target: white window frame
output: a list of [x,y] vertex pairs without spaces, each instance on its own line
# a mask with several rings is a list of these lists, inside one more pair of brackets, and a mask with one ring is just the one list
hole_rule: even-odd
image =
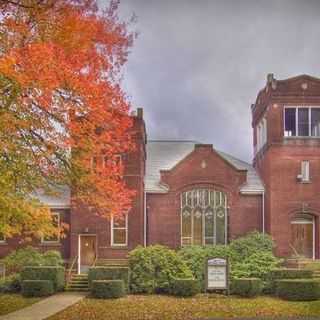
[[264,116],[258,123],[256,127],[256,152],[258,152],[267,142],[267,120]]
[[[120,164],[121,166],[122,164],[122,156],[121,154],[118,154],[114,155],[114,157],[116,162],[118,158],[120,160],[118,160]],[[102,163],[104,169],[106,166],[106,160],[107,156],[103,156],[102,159]]]
[[[314,109],[320,109],[320,105],[311,106],[307,106],[301,105],[300,106],[294,105],[285,105],[283,111],[283,136],[286,138],[320,138],[320,136],[312,136],[311,123],[311,110]],[[294,136],[286,136],[285,133],[285,120],[286,109],[295,109],[295,125],[296,135]],[[308,117],[309,121],[308,126],[308,135],[306,136],[300,136],[299,133],[298,126],[299,128],[298,121],[298,109],[308,109]]]
[[[111,246],[114,247],[124,247],[128,246],[128,214],[125,214],[125,226],[123,227],[114,227],[114,218],[112,215],[110,223],[111,229]],[[114,231],[117,230],[125,230],[125,243],[114,243]]]
[[305,160],[301,161],[301,170],[302,182],[309,182],[310,180],[310,162],[308,160]]
[[6,238],[4,235],[2,240],[0,237],[0,244],[6,244],[7,243]]
[[[59,244],[61,239],[60,238],[60,232],[58,235],[58,239],[56,240],[45,240],[45,238],[46,237],[42,236],[41,241],[42,244]],[[60,225],[61,221],[60,212],[56,211],[52,211],[51,214],[53,216],[57,216],[58,218],[58,227],[60,230]]]

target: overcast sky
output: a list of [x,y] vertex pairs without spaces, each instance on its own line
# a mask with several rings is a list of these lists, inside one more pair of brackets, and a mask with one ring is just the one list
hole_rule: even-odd
[[320,54],[320,1],[302,0],[298,1],[290,0],[267,1],[247,0],[122,0],[120,7],[122,16],[127,17],[134,12],[138,19],[135,27],[139,34],[124,72],[124,85],[134,107],[143,106],[149,139],[192,139],[206,143],[212,143],[216,149],[225,151],[244,160],[252,161],[252,135],[250,106],[255,100],[257,93],[265,85],[267,73],[273,73],[278,80],[304,73],[319,76]]

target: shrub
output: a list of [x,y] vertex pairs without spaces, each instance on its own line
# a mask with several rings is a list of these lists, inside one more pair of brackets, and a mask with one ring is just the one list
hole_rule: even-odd
[[49,266],[62,266],[64,262],[61,256],[60,252],[54,250],[50,250],[42,254],[34,248],[30,246],[23,248],[14,251],[7,256],[3,260],[8,274],[21,272],[25,266],[42,266],[40,265]]
[[287,300],[300,301],[305,301],[316,300],[320,298],[320,281],[313,279],[286,279],[282,280],[276,280],[276,292],[278,296],[282,298]]
[[229,258],[230,264],[233,259],[232,252],[228,246],[220,245],[215,246],[210,246],[206,247],[196,246],[183,247],[178,253],[182,259],[190,269],[192,271],[193,277],[199,281],[200,286],[202,290],[205,290],[205,265],[207,258],[212,257],[220,257]]
[[267,281],[265,289],[265,293],[270,293],[272,294],[276,292],[276,282],[277,280],[288,279],[301,279],[312,278],[313,276],[313,271],[309,270],[301,269],[295,269],[284,268],[280,269],[274,269],[270,271],[267,277]]
[[127,267],[122,267],[118,266],[114,267],[98,266],[99,267],[94,267],[90,268],[88,274],[89,286],[92,287],[92,282],[95,280],[123,280],[125,288],[125,289],[128,293],[129,289],[129,268]]
[[41,264],[42,262],[42,255],[37,250],[32,247],[28,246],[29,247],[19,249],[14,251],[4,258],[3,261],[6,267],[6,270],[8,274],[13,273],[17,273],[21,272],[25,265],[26,266],[36,266]]
[[278,267],[281,262],[281,260],[275,257],[272,252],[274,245],[273,241],[270,236],[256,232],[253,232],[234,240],[227,246],[221,245],[205,247],[195,246],[182,248],[179,252],[179,254],[191,270],[195,278],[198,279],[203,291],[205,288],[205,263],[208,257],[222,257],[229,259],[231,278],[237,278],[246,277],[244,278],[255,277],[265,279],[270,270]]
[[53,294],[54,293],[54,289],[53,282],[49,280],[25,280],[23,281],[22,282],[22,294],[27,297],[35,297],[48,296]]
[[171,284],[175,278],[192,278],[192,273],[180,256],[175,251],[160,245],[155,245],[144,248],[140,246],[129,253],[130,277],[130,288],[133,293],[150,293],[154,292],[161,293],[170,293]]
[[45,266],[62,266],[64,265],[64,261],[61,256],[61,253],[58,251],[54,250],[50,250],[43,253],[42,258],[43,258],[42,265]]
[[125,288],[124,281],[122,280],[93,280],[92,282],[92,286],[91,290],[92,294],[95,298],[119,298],[124,296],[125,294]]
[[272,254],[272,252],[265,252],[256,252],[252,254],[248,257],[239,262],[235,262],[232,266],[231,271],[231,278],[259,278],[263,280],[266,280],[270,271],[278,267],[281,261]]
[[176,296],[180,296],[185,297],[193,296],[199,293],[200,291],[199,281],[195,279],[173,279],[172,284],[171,293]]
[[61,291],[64,289],[65,281],[65,269],[62,267],[48,267],[37,266],[33,267],[25,267],[22,272],[21,275],[21,279],[24,280],[51,280],[55,291]]
[[0,292],[3,293],[16,293],[21,291],[21,282],[20,275],[18,274],[11,274],[11,275],[6,277],[5,279],[1,279],[0,282]]
[[231,292],[234,294],[245,297],[252,297],[258,295],[262,292],[262,287],[263,287],[261,279],[257,278],[243,278],[239,279],[233,279],[232,281],[231,288]]
[[230,250],[232,251],[235,262],[240,262],[245,259],[249,258],[252,255],[256,253],[268,252],[271,253],[274,247],[274,243],[272,239],[269,235],[261,233],[255,231],[231,241],[230,245]]

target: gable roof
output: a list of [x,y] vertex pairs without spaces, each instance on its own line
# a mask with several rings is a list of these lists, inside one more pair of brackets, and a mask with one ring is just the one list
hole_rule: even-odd
[[[198,142],[194,141],[168,140],[151,140],[147,142],[147,156],[146,165],[145,188],[147,193],[168,193],[168,187],[160,183],[160,170],[170,170],[180,161],[193,151],[195,146]],[[219,151],[215,151],[225,160],[238,170],[247,170],[247,182],[241,187],[240,192],[242,193],[259,194],[263,192],[264,188],[262,182],[255,169],[248,163],[238,159],[224,152]]]

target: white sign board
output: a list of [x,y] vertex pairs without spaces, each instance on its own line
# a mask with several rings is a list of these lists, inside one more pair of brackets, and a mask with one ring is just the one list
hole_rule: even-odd
[[208,259],[207,262],[207,269],[206,267],[207,273],[206,277],[207,281],[207,289],[216,290],[216,289],[227,290],[228,288],[228,264],[226,259],[219,258],[216,258],[212,259]]

